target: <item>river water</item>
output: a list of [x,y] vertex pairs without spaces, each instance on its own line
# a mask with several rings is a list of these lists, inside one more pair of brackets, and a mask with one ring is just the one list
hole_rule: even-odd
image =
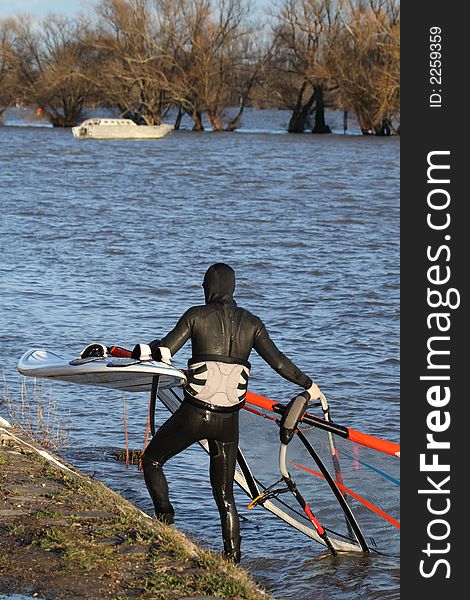
[[[289,115],[280,111],[248,111],[241,131],[232,133],[178,131],[158,141],[74,141],[69,130],[35,127],[13,120],[8,127],[0,127],[1,284],[1,358],[11,398],[17,396],[20,380],[15,367],[20,354],[32,347],[45,347],[74,358],[87,343],[98,341],[128,346],[164,335],[188,306],[203,302],[201,283],[205,269],[215,261],[229,262],[238,274],[236,301],[262,318],[279,347],[318,383],[328,396],[336,421],[394,441],[399,441],[399,140],[341,134],[338,117],[336,133],[328,136],[290,135],[282,131]],[[259,510],[246,512],[246,499],[239,495],[243,542],[243,565],[280,600],[322,598],[399,598],[399,559],[381,556],[321,558],[322,548]],[[70,416],[70,446],[63,455],[150,513],[152,508],[140,473],[114,460],[112,449],[124,447],[121,395],[117,392],[45,382],[44,390],[56,400],[65,419]],[[195,446],[169,462],[167,470],[179,528],[209,548],[221,550],[219,522],[208,482],[207,457]],[[250,390],[286,401],[296,392],[295,386],[283,380],[254,354]],[[148,403],[144,395],[126,396],[130,447],[142,447]],[[255,449],[260,432],[248,423],[241,436]],[[269,452],[277,453],[278,435],[272,432],[262,440]],[[173,361],[183,368],[190,349],[184,347]],[[168,417],[159,405],[158,423]]]

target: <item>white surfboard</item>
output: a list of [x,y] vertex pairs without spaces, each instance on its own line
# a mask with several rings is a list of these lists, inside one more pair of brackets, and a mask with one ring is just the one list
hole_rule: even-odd
[[131,358],[99,357],[80,358],[71,360],[64,359],[53,352],[43,349],[32,349],[23,354],[18,363],[18,371],[25,376],[52,379],[78,384],[97,386],[121,390],[129,392],[147,392],[151,390],[153,378],[159,376],[159,389],[169,388],[181,385],[187,380],[184,373],[170,365],[152,360],[140,361]]

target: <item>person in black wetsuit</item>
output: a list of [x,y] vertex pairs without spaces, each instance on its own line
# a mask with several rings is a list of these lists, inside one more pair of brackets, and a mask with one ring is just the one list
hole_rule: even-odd
[[315,400],[321,395],[318,386],[277,348],[271,339],[261,319],[237,305],[233,298],[235,286],[235,273],[231,267],[221,262],[211,266],[205,274],[203,285],[206,305],[195,306],[186,311],[172,330],[163,338],[150,343],[153,359],[167,361],[191,338],[192,357],[188,362],[187,382],[181,407],[160,427],[146,449],[142,459],[145,482],[153,502],[157,518],[169,524],[174,523],[174,510],[169,500],[168,485],[162,468],[166,461],[199,440],[208,439],[210,454],[210,480],[221,519],[225,556],[236,562],[241,561],[239,519],[234,500],[233,486],[239,435],[239,411],[245,401],[250,370],[249,356],[252,348],[281,376],[305,389],[304,396]]

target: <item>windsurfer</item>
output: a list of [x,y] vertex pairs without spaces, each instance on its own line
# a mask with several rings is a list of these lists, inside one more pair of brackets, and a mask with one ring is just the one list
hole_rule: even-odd
[[[210,454],[210,481],[221,519],[225,556],[239,563],[241,541],[238,515],[233,494],[233,484],[237,455],[239,428],[239,411],[245,401],[250,369],[249,356],[252,348],[281,376],[306,390],[305,396],[313,400],[319,398],[320,391],[316,384],[279,350],[271,339],[261,319],[237,305],[233,297],[235,286],[235,273],[231,267],[222,263],[216,263],[207,270],[203,282],[205,305],[194,306],[186,311],[172,330],[163,338],[150,343],[153,359],[167,361],[191,338],[192,356],[188,363],[187,382],[181,407],[159,428],[145,451],[142,461],[145,481],[154,505],[156,517],[169,524],[174,523],[174,510],[169,499],[168,485],[162,468],[166,461],[199,440],[208,439]],[[138,357],[142,346],[137,345],[133,353]]]

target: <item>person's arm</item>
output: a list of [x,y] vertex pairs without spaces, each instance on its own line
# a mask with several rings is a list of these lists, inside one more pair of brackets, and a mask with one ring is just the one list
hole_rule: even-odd
[[183,315],[172,330],[165,336],[161,340],[157,339],[152,341],[149,345],[152,351],[152,355],[155,360],[162,360],[167,363],[171,358],[188,340],[191,336],[191,308],[183,314]]
[[320,391],[317,385],[304,373],[286,356],[280,351],[271,339],[264,325],[261,323],[255,337],[254,349],[276,372],[287,380],[298,385],[306,390],[309,394],[311,399],[316,399],[320,396]]

